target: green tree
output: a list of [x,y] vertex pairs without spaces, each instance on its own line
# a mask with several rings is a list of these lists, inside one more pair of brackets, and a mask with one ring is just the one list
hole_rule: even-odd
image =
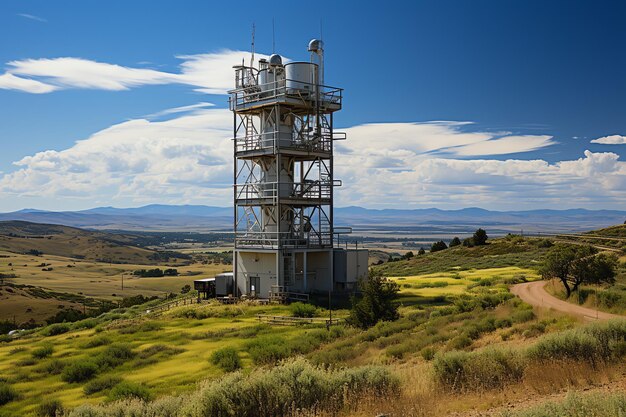
[[455,237],[450,241],[449,246],[449,247],[453,247],[461,245],[461,240],[457,237]]
[[191,291],[191,287],[188,283],[181,288],[181,294],[186,294],[190,292]]
[[360,283],[360,287],[362,292],[362,297],[352,299],[352,306],[348,320],[348,324],[364,329],[374,326],[378,321],[393,321],[399,319],[398,306],[396,301],[399,290],[399,285],[376,272],[370,271],[368,279]]
[[424,255],[426,253],[424,248],[422,247],[421,246],[417,253],[419,255]]
[[414,253],[411,251],[406,252],[403,256],[402,255],[403,259],[407,259],[407,260],[412,258],[413,256],[414,258]]
[[430,252],[435,252],[447,249],[448,248],[444,241],[437,241],[439,242],[434,242],[431,247]]
[[614,282],[618,261],[616,256],[602,253],[599,255],[597,249],[589,245],[583,246],[564,244],[555,244],[548,252],[541,270],[542,275],[545,279],[556,278],[560,280],[564,287],[566,292],[566,296],[569,297],[573,291],[577,291],[581,284],[591,284],[610,283]]
[[465,239],[464,239],[462,243],[463,246],[466,247],[473,247],[474,245],[473,238],[469,237]]
[[485,230],[481,228],[480,228],[478,229],[477,229],[472,238],[474,245],[478,246],[485,245],[487,241],[488,237],[488,236]]

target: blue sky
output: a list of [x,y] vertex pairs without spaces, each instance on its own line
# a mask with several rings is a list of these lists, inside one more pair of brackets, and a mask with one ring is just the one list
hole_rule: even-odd
[[306,43],[320,34],[320,20],[326,45],[326,83],[345,88],[344,109],[336,115],[336,124],[347,131],[350,139],[337,149],[338,175],[346,184],[336,192],[340,206],[395,207],[399,198],[409,207],[519,209],[544,207],[626,208],[626,2],[620,1],[458,1],[319,2],[272,9],[261,2],[161,1],[109,1],[105,2],[4,0],[0,5],[0,174],[0,212],[30,207],[60,210],[87,208],[100,205],[131,206],[150,203],[229,205],[230,117],[225,110],[232,65],[250,49],[250,26],[255,22],[257,53],[272,53],[272,23],[274,19],[276,52],[292,59],[307,60]]

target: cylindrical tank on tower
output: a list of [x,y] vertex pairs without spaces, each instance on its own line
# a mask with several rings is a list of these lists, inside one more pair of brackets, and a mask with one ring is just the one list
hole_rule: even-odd
[[293,93],[300,89],[309,92],[314,91],[314,87],[317,83],[317,72],[318,68],[317,64],[308,62],[291,62],[285,65],[285,72],[287,93]]

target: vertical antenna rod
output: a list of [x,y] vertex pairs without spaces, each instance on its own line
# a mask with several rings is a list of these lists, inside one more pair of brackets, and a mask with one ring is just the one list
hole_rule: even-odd
[[255,24],[253,21],[252,28],[252,32],[251,51],[251,56],[250,67],[253,67],[254,65],[255,45]]

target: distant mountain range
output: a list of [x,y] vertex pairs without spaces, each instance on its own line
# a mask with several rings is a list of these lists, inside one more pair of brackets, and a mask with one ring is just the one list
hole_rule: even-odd
[[[334,209],[335,226],[353,226],[355,233],[367,231],[404,231],[409,232],[432,231],[467,231],[480,227],[487,227],[501,233],[509,231],[546,232],[585,231],[623,223],[626,219],[626,211],[573,209],[565,210],[493,211],[477,208],[466,208],[457,210],[425,209],[385,209],[379,210],[353,206]],[[40,223],[57,224],[90,229],[115,230],[190,231],[230,231],[232,227],[233,208],[198,205],[148,205],[143,207],[128,208],[101,207],[87,210],[58,212],[30,209],[26,209],[10,213],[0,213],[0,220],[20,220]]]

